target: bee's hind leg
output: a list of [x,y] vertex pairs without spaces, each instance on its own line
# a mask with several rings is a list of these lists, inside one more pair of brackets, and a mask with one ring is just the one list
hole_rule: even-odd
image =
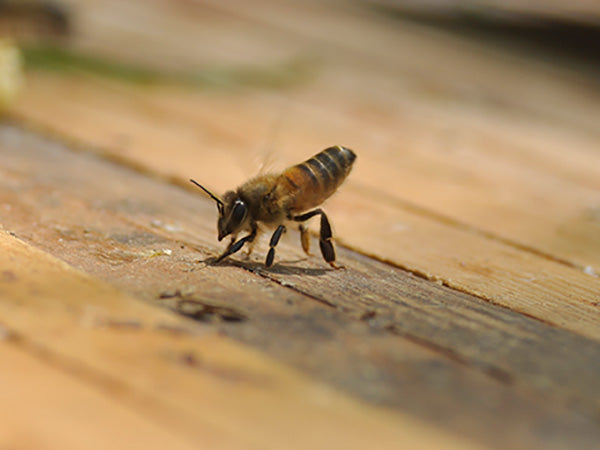
[[332,236],[331,227],[327,217],[325,213],[321,211],[320,235],[319,240],[319,245],[323,256],[326,262],[331,266],[336,269],[344,268],[344,266],[338,266],[335,262],[336,256],[334,247],[332,241]]
[[293,217],[293,221],[303,222],[311,218],[316,215],[321,215],[319,244],[323,257],[328,264],[337,269],[345,267],[339,266],[335,263],[336,256],[334,247],[332,241],[332,237],[331,226],[325,213],[320,208],[301,215]]
[[270,241],[270,248],[266,260],[265,265],[267,268],[272,266],[274,260],[275,252],[275,248],[279,241],[282,234],[286,231],[286,227],[280,224],[273,234]]

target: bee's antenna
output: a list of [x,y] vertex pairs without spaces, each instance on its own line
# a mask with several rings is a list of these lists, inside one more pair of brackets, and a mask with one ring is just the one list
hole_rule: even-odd
[[220,209],[224,208],[224,205],[222,201],[216,196],[204,187],[192,179],[188,180],[191,182],[208,194],[212,199],[216,201],[219,208]]

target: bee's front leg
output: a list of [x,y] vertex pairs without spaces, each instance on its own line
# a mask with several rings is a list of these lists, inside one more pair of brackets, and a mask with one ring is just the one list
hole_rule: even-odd
[[221,261],[228,256],[237,252],[247,243],[252,243],[257,235],[257,228],[253,226],[251,233],[248,235],[235,242],[235,237],[234,237],[226,250],[222,255],[218,257],[216,261],[217,263]]

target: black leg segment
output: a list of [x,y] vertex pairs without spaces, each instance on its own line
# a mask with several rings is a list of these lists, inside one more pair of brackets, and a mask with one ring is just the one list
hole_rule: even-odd
[[250,234],[241,239],[234,243],[233,241],[226,250],[215,262],[220,262],[225,258],[239,251],[245,244],[254,240],[257,234],[257,228],[253,228]]
[[303,222],[319,214],[324,214],[324,213],[321,209],[317,209],[312,211],[311,211],[301,215],[293,217],[293,220],[299,222]]
[[321,215],[320,228],[320,234],[319,243],[322,255],[326,262],[328,262],[332,267],[336,267],[335,262],[336,257],[334,248],[331,240],[332,238],[331,226],[325,213],[321,209],[317,209],[295,217],[292,219],[299,222],[303,222],[311,218],[316,215]]
[[285,225],[279,225],[275,232],[273,234],[270,241],[270,247],[265,264],[267,267],[271,267],[273,263],[275,254],[275,248],[279,241],[281,236],[286,230]]
[[321,215],[321,220],[320,237],[319,242],[321,251],[324,258],[328,263],[332,264],[336,260],[335,251],[333,245],[331,241],[332,235],[331,228],[327,217],[323,212]]

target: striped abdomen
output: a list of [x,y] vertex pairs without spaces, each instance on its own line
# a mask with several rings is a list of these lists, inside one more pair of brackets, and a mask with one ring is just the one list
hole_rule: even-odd
[[350,149],[340,146],[334,146],[326,149],[304,162],[289,168],[281,174],[280,183],[285,184],[292,196],[292,200],[288,209],[292,212],[301,212],[317,206],[333,194],[346,178],[349,173],[356,158],[355,153]]

